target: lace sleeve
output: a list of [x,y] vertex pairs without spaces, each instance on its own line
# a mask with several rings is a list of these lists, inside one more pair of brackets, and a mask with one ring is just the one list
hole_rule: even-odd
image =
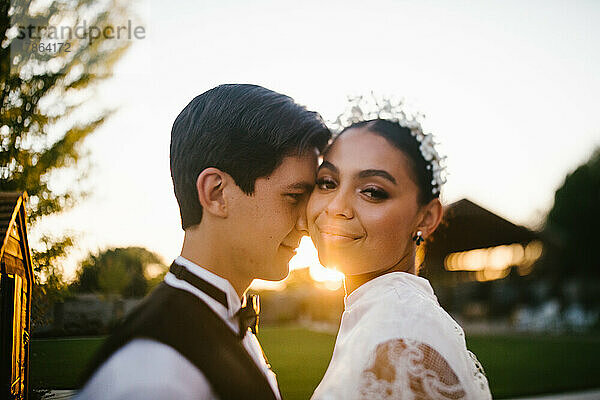
[[428,345],[414,340],[400,339],[395,339],[378,345],[372,358],[372,363],[362,372],[360,385],[360,399],[413,399],[417,400],[436,399],[444,400],[449,399],[464,399],[466,394],[457,376],[445,359],[434,349]]

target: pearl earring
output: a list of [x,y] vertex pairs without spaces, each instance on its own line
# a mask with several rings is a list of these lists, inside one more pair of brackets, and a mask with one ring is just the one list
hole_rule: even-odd
[[418,230],[416,234],[414,235],[412,239],[416,242],[416,245],[419,246],[424,240],[423,235],[422,237],[423,233],[421,230]]

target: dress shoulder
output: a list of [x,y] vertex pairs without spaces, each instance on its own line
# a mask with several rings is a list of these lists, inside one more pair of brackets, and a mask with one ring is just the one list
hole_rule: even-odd
[[397,275],[387,277],[372,283],[367,289],[350,299],[349,305],[344,313],[331,362],[323,380],[315,392],[313,399],[323,400],[380,399],[469,399],[482,400],[491,398],[486,378],[466,346],[463,330],[439,304],[428,282],[422,278]]
[[488,383],[480,364],[472,353],[467,350],[464,333],[459,324],[440,306],[435,297],[409,286],[396,285],[393,289],[382,293],[380,299],[371,304],[360,324],[354,343],[361,341],[366,344],[364,348],[368,355],[363,363],[363,368],[360,374],[360,398],[387,398],[375,395],[378,393],[411,393],[413,397],[392,397],[388,398],[443,399],[465,399],[469,398],[482,399],[491,398]]

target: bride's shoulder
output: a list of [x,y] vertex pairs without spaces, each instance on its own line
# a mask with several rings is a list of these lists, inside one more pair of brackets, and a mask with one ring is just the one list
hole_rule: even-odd
[[[362,383],[364,398],[378,398],[369,394],[393,391],[400,387],[398,381],[392,382],[389,377],[398,375],[400,370],[406,372],[404,381],[419,395],[435,393],[435,398],[480,398],[485,399],[490,398],[488,385],[484,373],[478,371],[476,360],[471,360],[472,353],[467,351],[463,329],[437,303],[433,303],[424,298],[414,297],[408,304],[390,297],[386,300],[391,303],[384,307],[378,307],[379,312],[373,314],[365,321],[368,326],[362,333],[368,338],[364,342],[369,343]],[[434,377],[435,384],[428,388],[425,376]],[[404,300],[404,296],[396,296]]]
[[360,339],[374,346],[381,343],[398,338],[405,339],[416,339],[434,348],[461,348],[465,346],[464,332],[460,326],[439,304],[432,291],[427,291],[413,284],[414,280],[409,282],[401,276],[397,276],[387,282],[393,285],[388,285],[384,291],[382,286],[376,296],[371,296],[355,308],[356,313],[352,316],[358,326],[356,326],[358,336],[364,336]]
[[409,320],[411,324],[417,323],[422,324],[441,324],[455,327],[456,323],[444,309],[440,306],[434,293],[428,281],[422,278],[403,273],[391,274],[376,287],[372,288],[370,296],[364,296],[363,301],[357,302],[357,306],[369,315],[369,319],[399,322]]
[[[489,398],[489,390],[484,375],[475,373],[475,364],[471,367],[462,329],[439,305],[433,293],[420,279],[406,278],[401,275],[392,275],[372,286],[350,299],[350,310],[343,316],[332,363],[343,367],[331,369],[330,377],[335,376],[335,383],[330,384],[339,389],[339,380],[352,381],[350,395],[341,398],[350,398],[360,392],[360,398],[403,397],[402,393],[414,392],[415,397],[457,398]],[[481,383],[481,388],[474,387],[477,382]]]

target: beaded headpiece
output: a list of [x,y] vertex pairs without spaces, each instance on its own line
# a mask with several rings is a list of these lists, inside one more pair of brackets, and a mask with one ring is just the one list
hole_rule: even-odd
[[348,96],[348,106],[345,112],[339,115],[332,125],[333,130],[338,134],[344,129],[357,122],[366,121],[376,119],[382,119],[397,123],[401,126],[410,129],[411,134],[420,144],[419,148],[421,153],[427,164],[427,169],[432,171],[432,192],[435,196],[439,194],[442,186],[446,182],[445,163],[446,156],[440,156],[435,147],[438,142],[434,142],[433,134],[424,132],[418,120],[423,115],[419,114],[407,115],[403,102],[392,98],[378,96],[371,92],[370,96]]

